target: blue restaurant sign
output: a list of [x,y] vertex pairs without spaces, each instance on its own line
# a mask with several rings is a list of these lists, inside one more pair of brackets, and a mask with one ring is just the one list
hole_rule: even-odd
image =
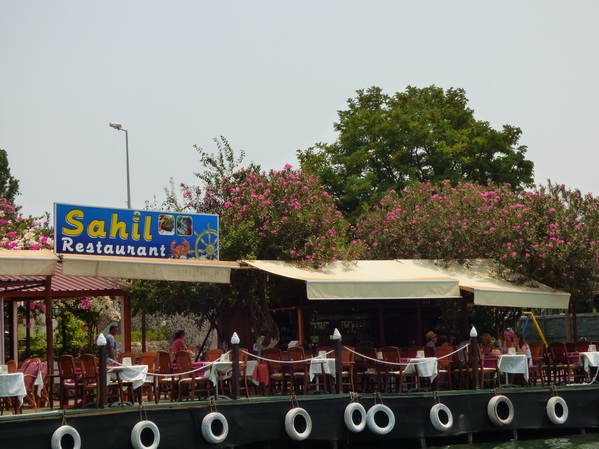
[[60,254],[73,254],[152,258],[218,260],[219,231],[217,215],[145,211],[129,209],[113,209],[70,205],[54,203],[55,229],[55,253]]

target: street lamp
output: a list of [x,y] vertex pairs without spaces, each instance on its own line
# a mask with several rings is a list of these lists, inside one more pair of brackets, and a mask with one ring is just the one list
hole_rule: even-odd
[[115,129],[120,131],[124,131],[126,136],[126,160],[127,182],[127,205],[128,209],[131,209],[130,185],[129,164],[128,138],[128,131],[122,127],[122,124],[115,122],[109,122],[109,126]]

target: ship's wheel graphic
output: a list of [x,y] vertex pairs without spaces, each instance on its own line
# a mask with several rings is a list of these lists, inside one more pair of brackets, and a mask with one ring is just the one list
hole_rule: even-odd
[[195,241],[194,250],[196,258],[203,260],[218,260],[218,232],[210,228],[210,224],[207,224],[207,227],[202,233],[194,232],[197,237]]

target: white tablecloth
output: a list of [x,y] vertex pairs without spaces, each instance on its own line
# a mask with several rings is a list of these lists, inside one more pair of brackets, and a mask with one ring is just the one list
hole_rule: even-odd
[[438,374],[438,366],[436,357],[426,357],[424,358],[411,358],[408,365],[405,366],[404,371],[407,373],[411,373],[415,372],[417,366],[419,377],[425,377],[429,378],[432,383]]
[[148,371],[148,365],[136,365],[126,366],[123,365],[119,366],[114,366],[109,368],[107,372],[108,383],[109,382],[118,378],[122,381],[132,382],[134,390],[141,387],[145,381]]
[[246,363],[246,368],[245,375],[250,378],[252,377],[256,367],[258,365],[258,361],[256,360],[250,360],[244,363]]
[[213,362],[206,374],[215,386],[219,381],[227,379],[231,377],[232,371],[232,362],[228,361],[221,361],[217,362]]
[[599,365],[599,352],[581,352],[580,354],[581,360],[584,364],[584,368],[587,373],[590,371],[590,367],[598,367]]
[[324,370],[324,374],[329,375],[336,377],[335,364],[335,359],[315,357],[316,358],[311,359],[310,364],[309,370],[310,380],[313,381],[315,375],[321,375]]
[[26,395],[26,392],[23,373],[18,372],[16,373],[4,374],[0,374],[0,397],[17,397],[22,405],[23,399]]
[[498,364],[498,370],[503,373],[518,374],[523,374],[526,381],[528,381],[529,377],[528,362],[527,358],[525,354],[521,354],[509,355],[505,354],[500,356]]

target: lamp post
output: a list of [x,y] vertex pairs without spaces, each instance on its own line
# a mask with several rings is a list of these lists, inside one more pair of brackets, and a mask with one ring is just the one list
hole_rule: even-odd
[[115,122],[109,122],[109,126],[117,130],[125,132],[126,140],[126,161],[127,183],[127,208],[131,210],[130,182],[129,160],[128,141],[128,131],[122,127],[122,124]]
[[477,336],[478,336],[476,328],[473,325],[470,331],[471,345],[471,357],[473,377],[473,389],[480,389],[479,374],[479,353],[477,341]]

